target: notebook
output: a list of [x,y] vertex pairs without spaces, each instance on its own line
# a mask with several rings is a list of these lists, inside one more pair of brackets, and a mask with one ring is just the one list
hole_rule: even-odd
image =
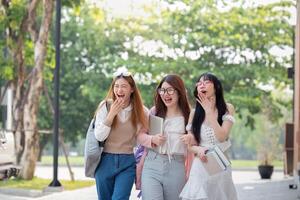
[[152,115],[150,115],[149,120],[149,134],[152,135],[163,133],[163,125],[164,119],[160,117]]
[[228,166],[230,166],[231,163],[230,162],[228,159],[218,146],[214,146],[213,148],[209,149],[207,153],[206,154],[207,158],[207,162],[203,162],[203,165],[209,175],[214,175],[221,172],[226,170]]

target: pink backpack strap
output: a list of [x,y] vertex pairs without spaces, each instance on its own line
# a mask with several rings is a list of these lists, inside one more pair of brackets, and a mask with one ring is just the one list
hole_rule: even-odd
[[187,154],[185,158],[185,168],[186,180],[188,180],[189,176],[192,163],[194,158],[194,154],[191,152],[187,152]]

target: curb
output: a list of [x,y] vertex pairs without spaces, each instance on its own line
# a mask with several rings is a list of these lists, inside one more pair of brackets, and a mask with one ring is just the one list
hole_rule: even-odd
[[40,190],[27,189],[11,188],[0,188],[0,193],[5,194],[16,196],[29,197],[39,197],[49,194],[51,194],[47,192],[47,193]]
[[40,197],[51,194],[58,192],[60,192],[64,191],[63,187],[46,187],[45,189],[41,190],[28,189],[14,188],[0,188],[0,193],[9,195],[25,197],[34,197],[32,198]]

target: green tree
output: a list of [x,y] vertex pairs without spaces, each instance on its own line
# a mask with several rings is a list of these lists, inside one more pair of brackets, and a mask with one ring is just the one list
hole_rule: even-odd
[[[47,49],[51,48],[48,44],[52,21],[54,2],[53,0],[37,0],[25,2],[18,0],[1,0],[0,31],[3,34],[0,45],[4,52],[1,56],[1,79],[5,79],[9,85],[13,88],[14,97],[13,104],[13,114],[15,141],[17,159],[17,163],[22,165],[20,176],[25,179],[31,179],[33,178],[37,157],[39,153],[39,135],[37,123],[37,116],[39,108],[40,98],[42,93],[44,76],[44,69],[54,67],[53,62],[47,62],[54,57],[46,57],[53,54],[47,55]],[[73,5],[80,2],[79,0],[64,2]]]
[[[120,66],[125,66],[134,73],[142,92],[143,99],[149,108],[152,104],[156,85],[163,75],[169,73],[176,73],[182,76],[191,95],[196,79],[202,72],[211,71],[221,78],[225,91],[226,99],[235,105],[238,115],[246,114],[243,118],[248,126],[254,127],[254,114],[259,113],[263,107],[262,100],[267,98],[275,120],[283,116],[278,106],[283,104],[277,98],[270,98],[270,91],[265,89],[264,85],[277,87],[281,84],[287,86],[290,82],[286,75],[286,66],[290,66],[293,58],[289,55],[281,57],[271,52],[271,48],[292,48],[292,28],[288,21],[290,14],[285,9],[295,5],[289,1],[284,1],[277,3],[251,7],[235,6],[220,10],[219,5],[222,1],[183,1],[186,9],[169,9],[177,3],[172,1],[166,9],[155,4],[145,8],[145,13],[150,14],[145,19],[134,16],[122,17],[112,17],[105,9],[86,4],[85,6],[68,11],[68,19],[63,25],[63,40],[64,44],[63,57],[62,94],[62,109],[66,108],[61,117],[68,116],[62,126],[73,136],[85,132],[89,119],[98,102],[103,98],[110,82],[112,71]],[[66,122],[74,117],[85,124],[76,131],[71,131],[72,121]],[[76,91],[71,94],[81,94],[81,100],[75,100],[76,96],[70,95],[71,91]],[[88,102],[86,106],[80,101]],[[241,110],[248,110],[246,113]]]
[[[185,9],[161,9],[160,13],[153,17],[143,21],[129,19],[119,27],[126,33],[126,31],[130,33],[128,37],[132,48],[127,48],[128,59],[124,61],[120,60],[121,64],[126,65],[142,73],[150,72],[154,80],[162,74],[169,73],[176,73],[182,76],[191,92],[196,79],[202,72],[209,71],[214,73],[222,80],[227,100],[233,103],[237,109],[237,113],[243,109],[250,110],[247,120],[247,124],[253,126],[253,114],[259,113],[263,105],[262,99],[268,98],[273,114],[273,118],[283,117],[278,108],[278,99],[270,97],[270,91],[263,86],[277,87],[282,84],[288,86],[292,82],[287,78],[286,67],[292,64],[292,55],[284,56],[272,53],[272,49],[292,49],[293,27],[289,24],[290,14],[286,9],[295,6],[293,1],[283,1],[266,5],[252,6],[228,6],[222,10],[219,5],[225,1],[202,1],[184,0]],[[160,46],[156,49],[142,49],[150,42],[155,42]],[[134,40],[138,36],[141,42],[136,45]],[[173,2],[168,5],[175,6],[178,2]],[[242,5],[246,1],[235,1]]]

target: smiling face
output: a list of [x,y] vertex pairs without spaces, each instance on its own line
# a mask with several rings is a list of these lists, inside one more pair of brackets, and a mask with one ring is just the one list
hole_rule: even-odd
[[197,83],[196,86],[197,86],[197,90],[198,94],[200,93],[204,94],[207,98],[209,98],[215,95],[215,90],[213,82],[209,80],[204,78],[203,76]]
[[133,91],[133,89],[129,83],[128,82],[128,81],[123,78],[120,78],[115,81],[113,89],[114,94],[117,99],[122,99],[126,105],[130,103],[130,97]]
[[166,106],[166,107],[170,107],[177,106],[178,104],[178,98],[179,100],[178,94],[175,88],[170,85],[169,83],[165,82],[163,82],[163,83],[159,89],[158,88],[158,92],[162,100]]

